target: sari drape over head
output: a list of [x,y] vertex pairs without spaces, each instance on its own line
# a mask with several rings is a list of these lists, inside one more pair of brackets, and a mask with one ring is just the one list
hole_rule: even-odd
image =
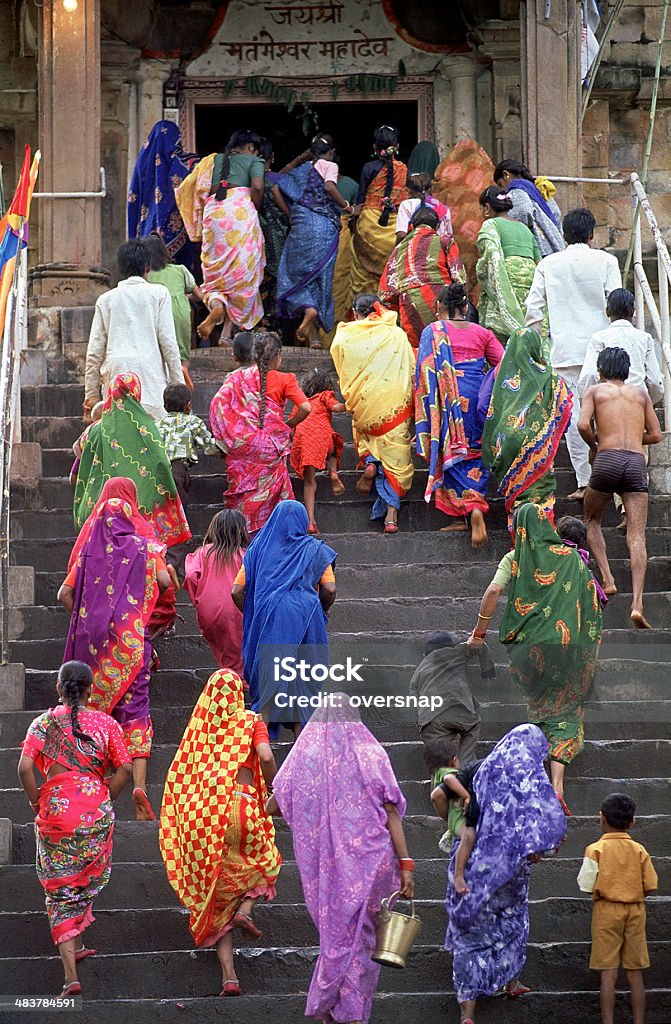
[[524,328],[526,311],[524,303],[532,284],[536,265],[534,260],[516,255],[505,256],[497,224],[499,218],[491,218],[484,222],[477,238],[478,250],[480,255],[476,265],[476,273],[481,289],[478,311],[480,324],[496,333],[501,338],[507,340],[512,333]]
[[530,720],[541,727],[549,743],[551,759],[569,765],[582,750],[584,739],[584,704],[593,682],[602,630],[602,609],[595,581],[577,549],[562,542],[555,530],[547,513],[534,504],[526,503],[516,509],[515,553],[512,578],[500,627],[500,640],[507,648],[514,681],[526,699]]
[[429,503],[433,493],[437,508],[449,516],[466,516],[476,508],[486,513],[489,507],[486,498],[488,475],[482,464],[481,425],[477,412],[477,398],[485,376],[486,365],[484,357],[455,362],[446,321],[436,321],[423,330],[417,360],[415,395],[415,421],[417,452],[428,462],[429,470],[424,500]]
[[249,785],[237,782],[238,772],[252,751],[254,726],[259,716],[245,709],[242,679],[231,670],[219,670],[210,677],[195,707],[167,776],[160,817],[159,842],[169,881],[180,901],[189,911],[191,932],[197,946],[211,946],[225,933],[245,896],[273,898],[281,863],[272,820],[265,812],[267,793],[258,757],[254,756],[253,783]]
[[388,170],[385,164],[368,186],[363,204],[363,208],[354,225],[351,237],[352,254],[349,286],[351,301],[359,294],[376,294],[380,278],[388,258],[395,245],[396,225],[396,211],[401,201],[407,198],[407,168],[403,162],[393,159],[393,182],[389,202],[392,207],[387,225],[380,225],[379,220],[385,204],[385,194]]
[[341,221],[341,207],[326,193],[324,180],[310,161],[287,174],[281,175],[278,184],[281,191],[291,202],[291,224],[277,272],[277,300],[279,316],[287,318],[299,317],[308,306],[317,310],[319,327],[327,332],[332,329],[334,317],[333,279],[338,249]]
[[291,430],[283,418],[283,407],[266,394],[264,426],[260,427],[261,393],[260,373],[257,365],[234,371],[226,380],[213,399],[210,406],[210,425],[214,437],[226,455],[226,470],[228,487],[222,498],[226,507],[238,509],[244,514],[249,532],[258,531],[267,521],[278,502],[294,497],[287,467],[287,457],[291,448]]
[[274,780],[274,795],[290,828],[307,907],[319,933],[320,953],[309,989],[306,1016],[344,1021],[368,1022],[380,968],[370,959],[375,947],[375,916],[382,900],[400,888],[398,862],[387,826],[385,803],[393,803],[402,817],[407,807],[386,752],[363,724],[344,693],[326,695],[335,703],[319,709],[298,738]]
[[531,501],[551,512],[554,507],[556,485],[554,461],[561,438],[570,423],[572,404],[572,397],[565,382],[549,365],[549,353],[537,331],[529,329],[515,332],[511,337],[497,372],[482,438],[483,464],[492,471],[509,517],[516,505],[523,501]]
[[[542,256],[555,252],[563,251],[565,247],[561,226],[561,213],[554,199],[547,200],[535,183],[518,177],[510,183],[506,190],[514,204],[510,214],[512,218],[526,224],[536,237]],[[549,179],[538,179],[543,182]]]
[[190,172],[183,159],[180,143],[180,129],[174,122],[162,120],[156,123],[151,130],[136,161],[129,189],[127,210],[128,238],[143,238],[155,232],[161,236],[172,259],[187,242],[188,236],[175,201],[175,190]]
[[162,440],[154,421],[141,405],[141,382],[135,373],[121,373],[114,378],[105,402],[101,419],[89,428],[84,443],[74,496],[74,523],[79,531],[95,507],[106,481],[113,477],[128,477],[136,484],[139,509],[152,525],[159,542],[170,547],[188,540],[191,534],[175,484]]
[[[291,683],[274,680],[273,659],[300,655],[307,662],[328,663],[327,620],[319,598],[318,584],[327,567],[335,565],[337,553],[322,541],[307,535],[308,517],[303,505],[295,501],[282,501],[275,509],[261,533],[253,540],[244,557],[245,579],[245,601],[243,613],[243,662],[253,710],[261,712],[270,702],[271,739],[277,736],[280,721],[293,717],[275,703],[274,698],[280,693],[295,696],[314,696],[320,689],[320,683],[298,679]],[[304,725],[309,719],[313,708],[300,708],[300,720]]]
[[[73,735],[69,707],[61,706],[43,713],[31,723],[22,747],[23,755],[32,758],[46,781],[40,787],[39,808],[35,821],[37,875],[45,891],[46,907],[54,943],[58,944],[79,935],[94,921],[93,902],[110,880],[112,861],[112,844],[115,816],[105,777],[108,772],[130,762],[120,726],[108,716],[89,710],[81,710],[78,717],[80,731],[90,738],[83,740]],[[46,780],[48,770],[55,764],[66,770]]]
[[525,962],[528,933],[528,897],[531,866],[527,857],[556,849],[566,835],[566,818],[545,771],[543,762],[547,755],[547,742],[536,725],[526,724],[515,727],[499,741],[477,770],[472,783],[480,811],[474,848],[468,860],[465,876],[469,891],[457,896],[454,887],[454,867],[458,841],[454,844],[448,875],[446,907],[449,918],[445,945],[453,954],[453,982],[459,1003],[492,994],[519,976]]
[[399,312],[401,326],[413,347],[418,348],[421,332],[434,319],[437,299],[441,289],[457,278],[452,274],[449,259],[444,250],[438,233],[428,226],[420,225],[411,230],[392,252],[382,274],[379,285],[379,292],[382,302]]
[[375,462],[382,468],[374,482],[378,497],[373,507],[372,519],[385,516],[387,506],[400,507],[400,500],[410,489],[414,473],[411,452],[411,424],[413,412],[413,382],[414,364],[413,351],[404,332],[396,326],[396,314],[379,306],[379,311],[361,320],[340,324],[331,347],[331,353],[347,409],[352,415],[353,434],[356,450],[362,462]]

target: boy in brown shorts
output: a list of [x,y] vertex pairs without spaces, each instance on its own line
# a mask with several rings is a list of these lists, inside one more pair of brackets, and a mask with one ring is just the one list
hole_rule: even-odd
[[578,875],[579,889],[592,894],[593,904],[590,969],[601,971],[600,1003],[603,1024],[614,1024],[615,986],[620,965],[626,970],[634,1024],[644,1024],[645,1006],[645,990],[641,971],[649,966],[645,927],[646,923],[645,896],[657,889],[658,879],[649,855],[644,847],[632,840],[627,831],[634,825],[635,803],[626,795],[615,793],[606,798],[601,806],[600,821],[604,833],[600,839],[586,848],[582,867]]

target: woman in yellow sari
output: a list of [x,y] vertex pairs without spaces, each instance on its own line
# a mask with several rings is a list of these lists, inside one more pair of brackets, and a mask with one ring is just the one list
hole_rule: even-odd
[[331,353],[347,409],[353,416],[353,436],[363,473],[356,486],[359,493],[370,494],[374,486],[377,496],[370,519],[384,518],[384,533],[398,533],[398,511],[401,499],[411,487],[413,475],[411,450],[414,356],[405,332],[396,326],[396,313],[383,308],[375,295],[364,294],[356,297],[353,307],[355,321],[339,324],[331,349]]
[[239,928],[245,938],[258,939],[261,934],[250,916],[258,898],[273,899],[282,858],[275,844],[274,826],[264,807],[276,770],[266,726],[259,715],[245,709],[242,680],[234,671],[225,669],[212,674],[195,707],[167,776],[160,821],[159,842],[169,881],[190,914],[190,929],[197,946],[216,947],[223,974],[222,996],[239,996],[241,992],[234,965],[232,931]]

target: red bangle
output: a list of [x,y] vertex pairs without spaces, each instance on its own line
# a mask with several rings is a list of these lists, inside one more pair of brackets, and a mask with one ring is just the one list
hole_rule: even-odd
[[484,632],[478,632],[475,628],[473,631],[473,636],[479,639],[485,639],[487,634],[486,635],[486,631]]
[[415,867],[414,861],[409,858],[404,859],[399,859],[399,866],[401,871],[414,871]]

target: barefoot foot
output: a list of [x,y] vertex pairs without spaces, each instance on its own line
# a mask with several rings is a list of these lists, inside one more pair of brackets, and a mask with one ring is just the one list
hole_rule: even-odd
[[377,471],[376,466],[370,464],[365,467],[355,486],[356,491],[363,495],[370,495],[372,488],[374,479]]
[[135,808],[135,816],[137,821],[152,821],[156,820],[154,813],[146,793],[143,789],[136,787],[133,791],[133,800]]
[[611,596],[617,593],[617,586],[613,583],[603,587],[604,592],[607,596]]
[[651,624],[647,620],[641,610],[633,609],[630,614],[630,619],[635,627],[638,629],[648,629],[652,628]]
[[460,522],[454,523],[448,526],[441,528],[440,532],[468,532],[468,526],[466,522]]
[[468,893],[469,889],[465,882],[464,875],[455,875],[454,883],[456,895],[462,895]]
[[345,486],[342,481],[337,472],[330,472],[330,481],[332,493],[335,496],[339,496],[345,492]]
[[488,538],[484,515],[480,509],[475,509],[472,513],[470,519],[471,540],[472,548],[476,550],[484,546],[487,542]]
[[209,340],[210,337],[222,314],[223,307],[219,306],[215,306],[204,320],[197,326],[196,330],[199,337],[203,340]]
[[586,489],[586,487],[578,487],[575,491],[567,495],[567,501],[583,501]]
[[312,328],[314,322],[317,318],[317,310],[312,307],[307,307],[304,311],[303,318],[300,325],[296,330],[296,338],[302,345],[307,346],[311,344],[314,340],[314,332]]

